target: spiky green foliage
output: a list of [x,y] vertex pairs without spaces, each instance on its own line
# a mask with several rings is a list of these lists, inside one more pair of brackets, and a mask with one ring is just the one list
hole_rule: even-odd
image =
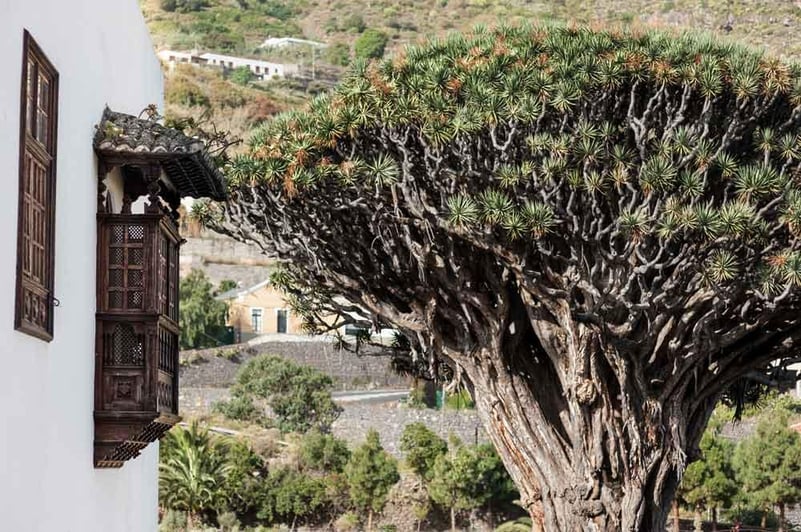
[[[230,168],[251,160],[285,170],[275,178],[233,179],[231,201],[206,217],[214,227],[287,260],[295,283],[345,297],[383,324],[391,324],[408,335],[412,362],[427,361],[433,376],[446,364],[475,386],[476,403],[488,420],[508,416],[508,423],[493,423],[490,432],[511,426],[525,436],[511,442],[507,432],[495,436],[505,460],[540,460],[538,467],[511,468],[524,495],[538,498],[537,482],[548,482],[553,493],[622,477],[623,488],[599,487],[610,529],[660,529],[672,487],[689,449],[696,445],[716,398],[737,379],[793,352],[799,337],[801,252],[797,251],[799,162],[791,141],[801,133],[800,68],[706,35],[592,30],[575,26],[522,26],[477,29],[409,48],[390,60],[357,63],[338,90],[314,102],[309,110],[279,116],[256,133],[249,154]],[[543,499],[548,530],[583,530],[579,517],[599,507],[566,509]],[[632,477],[649,478],[646,508],[623,514],[621,499],[645,488]],[[599,476],[587,476],[598,467],[608,468]]]
[[205,429],[194,422],[187,428],[177,428],[169,432],[163,440],[160,452],[162,456],[160,464],[159,493],[163,505],[168,508],[185,511],[189,514],[190,520],[194,521],[199,518],[202,512],[220,507],[224,502],[224,496],[220,489],[230,466],[226,464],[220,443]]

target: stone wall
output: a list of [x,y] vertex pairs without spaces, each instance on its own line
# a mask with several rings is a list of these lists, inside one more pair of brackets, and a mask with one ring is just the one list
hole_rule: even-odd
[[[362,355],[336,349],[329,338],[292,337],[288,335],[279,335],[285,341],[271,341],[252,346],[229,346],[199,351],[186,351],[181,354],[182,362],[180,381],[182,387],[226,387],[232,385],[237,372],[244,362],[260,354],[276,354],[297,363],[314,367],[335,379],[337,389],[357,390],[381,388],[402,388],[408,386],[408,379],[391,372],[389,356],[382,356],[378,348],[371,347],[364,349]],[[240,353],[232,359],[226,358],[237,352]]]
[[181,275],[185,275],[194,268],[203,270],[215,286],[225,279],[235,280],[243,288],[252,286],[268,278],[274,262],[263,255],[257,246],[243,244],[232,239],[203,230],[198,236],[188,237],[182,246],[180,259]]

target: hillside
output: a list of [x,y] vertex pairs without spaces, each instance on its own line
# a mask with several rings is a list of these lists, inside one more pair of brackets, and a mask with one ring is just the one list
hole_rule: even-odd
[[[801,0],[604,0],[593,2],[573,0],[538,1],[533,0],[373,0],[366,2],[349,0],[139,0],[156,48],[211,51],[300,64],[303,75],[299,79],[236,83],[217,72],[191,68],[178,69],[167,77],[167,115],[181,117],[207,115],[219,128],[244,138],[253,127],[276,112],[301,105],[312,95],[333,85],[353,55],[355,41],[367,30],[378,30],[388,36],[387,53],[392,54],[407,44],[455,30],[466,30],[478,23],[514,22],[524,20],[570,20],[582,23],[605,23],[646,27],[668,27],[701,29],[714,32],[724,38],[740,40],[786,58],[801,59]],[[315,52],[308,48],[264,50],[257,47],[266,37],[288,37],[310,38],[327,44],[328,48]]]
[[[364,28],[375,28],[387,32],[391,39],[390,49],[451,30],[464,30],[479,22],[555,19],[589,23],[598,22],[702,29],[726,33],[723,28],[730,22],[730,37],[766,48],[777,54],[791,56],[801,54],[801,39],[798,34],[801,23],[801,2],[782,0],[605,0],[590,2],[572,0],[550,1],[518,0],[373,0],[366,2],[351,0],[178,0],[191,5],[182,11],[166,12],[160,6],[175,0],[142,0],[142,7],[157,47],[198,48],[251,54],[266,37],[285,36],[304,37],[329,43],[351,43]],[[198,11],[185,11],[196,6]]]

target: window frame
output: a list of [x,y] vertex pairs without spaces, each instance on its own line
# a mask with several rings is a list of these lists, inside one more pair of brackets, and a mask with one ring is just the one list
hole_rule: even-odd
[[[289,334],[289,330],[290,308],[275,308],[276,328],[276,333],[281,334]],[[281,313],[284,313],[284,325],[285,330],[281,332],[279,326]]]
[[[264,329],[264,307],[250,307],[250,319],[251,331],[255,333],[262,333]],[[256,316],[253,311],[258,311],[258,323],[259,327],[257,329],[254,319]]]
[[[23,35],[22,66],[20,88],[19,158],[16,277],[14,330],[48,342],[53,339],[55,298],[54,294],[55,260],[55,231],[58,104],[59,96],[59,74],[49,59],[26,28]],[[41,222],[44,226],[44,278],[40,284],[25,275],[23,257],[27,250],[24,235],[26,185],[28,181],[26,170],[26,157],[29,153],[40,164],[47,167],[45,179],[45,216]],[[47,292],[45,307],[47,314],[44,328],[24,319],[24,286],[27,282]],[[46,137],[47,145],[41,142],[38,122],[40,71],[49,82]],[[33,96],[28,94],[29,63],[36,64],[36,82]],[[34,106],[29,117],[28,101],[30,95]],[[29,127],[35,128],[33,134],[28,132]],[[28,125],[32,116],[34,125]]]

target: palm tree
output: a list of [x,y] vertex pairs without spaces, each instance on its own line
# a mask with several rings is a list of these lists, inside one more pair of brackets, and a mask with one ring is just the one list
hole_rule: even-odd
[[199,426],[194,420],[188,428],[176,427],[162,440],[159,483],[161,504],[168,508],[187,512],[190,527],[196,523],[201,513],[216,507],[220,494],[219,489],[223,483],[227,467],[221,443],[214,439],[207,431]]

